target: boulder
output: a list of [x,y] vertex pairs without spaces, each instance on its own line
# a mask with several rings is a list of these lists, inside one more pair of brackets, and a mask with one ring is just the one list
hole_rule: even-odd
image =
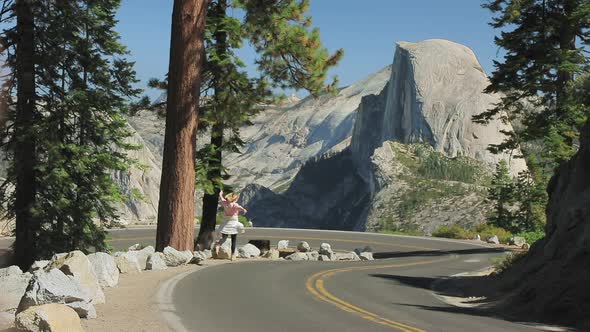
[[202,251],[203,255],[204,255],[205,259],[209,259],[212,258],[212,251],[210,249],[206,249]]
[[137,259],[137,256],[128,252],[116,252],[114,255],[116,264],[118,269],[119,269],[120,273],[127,274],[137,274],[142,272]]
[[168,268],[166,263],[164,259],[164,254],[159,252],[155,252],[148,257],[146,264],[146,270],[164,270]]
[[66,304],[77,312],[80,317],[86,317],[91,318],[97,316],[92,302],[92,298],[87,289],[82,287],[78,279],[70,275],[66,275],[59,269],[54,269],[47,271],[40,271],[34,274],[18,306],[17,312],[21,312],[33,306],[37,306],[52,303],[57,303]]
[[87,318],[89,319],[98,317],[96,311],[95,307],[90,303],[81,301],[77,301],[79,302],[75,302],[69,303],[66,305],[76,311],[81,318]]
[[292,248],[287,248],[283,249],[278,249],[279,253],[279,257],[284,258],[296,252],[296,250]]
[[310,252],[306,252],[306,254],[308,258],[308,260],[313,261],[317,261],[319,257],[319,253],[316,251],[312,251]]
[[271,260],[276,260],[280,258],[279,251],[276,249],[272,248],[263,255],[264,258],[273,259]]
[[286,260],[299,261],[309,260],[309,255],[308,257],[307,253],[300,252],[296,252],[290,255],[285,258]]
[[521,247],[525,244],[527,243],[526,239],[522,237],[513,237],[509,239],[509,244],[514,246]]
[[91,263],[85,254],[81,251],[72,251],[65,256],[61,257],[56,260],[51,262],[46,268],[47,269],[58,268],[65,274],[73,277],[77,279],[82,287],[87,290],[94,304],[98,304],[105,303],[105,296]]
[[195,251],[193,254],[193,258],[190,263],[198,264],[199,263],[206,260],[207,259],[207,255],[202,251]]
[[347,253],[336,253],[334,256],[336,257],[332,257],[332,260],[336,260],[353,261],[359,261],[360,259],[358,255],[354,252],[351,252]]
[[213,252],[213,258],[216,259],[230,259],[232,255],[231,248],[231,242],[232,242],[230,238],[228,238],[221,244],[217,243],[215,246],[216,249]]
[[297,246],[297,250],[300,252],[307,252],[311,250],[310,246],[309,245],[306,241],[301,241]]
[[146,269],[146,265],[148,257],[155,252],[155,251],[154,247],[150,246],[148,246],[140,250],[132,250],[127,253],[136,257],[140,268],[142,270]]
[[254,245],[249,243],[238,249],[238,257],[243,258],[249,258],[256,257],[260,256],[261,252],[261,250]]
[[79,316],[72,308],[62,304],[45,304],[43,305],[30,307],[26,310],[19,313],[16,317],[16,326],[19,331],[36,332],[83,332],[83,330]]
[[15,324],[15,316],[13,313],[0,311],[0,331],[6,331],[4,332],[12,331]]
[[331,245],[327,243],[323,243],[320,245],[320,249],[318,251],[320,255],[328,255],[334,252],[332,250],[331,248]]
[[119,278],[119,270],[115,261],[115,258],[110,255],[106,253],[100,252],[89,254],[87,257],[95,273],[98,280],[99,285],[104,288],[107,287],[114,287],[118,284]]
[[280,240],[277,245],[277,248],[278,250],[287,249],[289,245],[289,240]]
[[366,261],[370,261],[374,260],[372,252],[362,252],[358,255],[360,259],[361,260]]
[[521,247],[521,249],[525,250],[529,250],[530,249],[530,245],[528,243],[524,243]]
[[249,243],[257,247],[261,252],[262,253],[266,253],[269,249],[270,251],[270,240],[251,240],[247,243]]
[[487,242],[491,244],[496,244],[496,245],[500,244],[499,238],[495,235],[487,239]]
[[18,266],[11,266],[6,268],[0,269],[0,311],[12,310],[17,308],[21,299],[27,288],[32,277],[32,273],[23,273]]
[[28,272],[32,273],[38,270],[45,268],[50,262],[49,260],[42,260],[40,261],[35,261],[30,267]]
[[179,251],[172,247],[168,246],[163,251],[164,256],[163,258],[167,266],[172,267],[183,265],[187,264],[193,259],[194,255],[191,251]]
[[128,248],[128,251],[132,251],[139,250],[141,246],[139,243],[137,243],[133,245]]
[[372,253],[373,251],[373,250],[370,246],[366,246],[362,248],[355,248],[354,251],[356,254],[360,256],[361,253],[366,252]]
[[322,255],[324,254],[320,255],[319,254],[318,261],[331,261],[331,260],[330,256],[326,255]]

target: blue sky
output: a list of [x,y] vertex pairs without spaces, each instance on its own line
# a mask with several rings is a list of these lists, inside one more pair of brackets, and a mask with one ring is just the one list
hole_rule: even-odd
[[[309,13],[313,18],[314,25],[320,28],[323,43],[329,50],[344,49],[345,55],[339,65],[330,73],[338,76],[342,86],[350,84],[392,63],[395,41],[417,41],[433,38],[444,38],[463,44],[473,49],[488,74],[493,70],[493,60],[499,57],[498,47],[493,44],[493,38],[496,32],[487,24],[491,17],[489,12],[480,6],[483,1],[474,0],[311,0],[311,8]],[[118,31],[121,35],[122,41],[131,51],[130,59],[136,62],[136,70],[143,86],[150,77],[164,77],[168,66],[171,12],[173,0],[124,0],[118,15],[119,20]],[[245,49],[240,53],[246,62],[253,62],[254,56],[251,50]],[[150,96],[155,97],[158,93],[147,91]],[[248,70],[254,72],[256,68],[252,67]]]

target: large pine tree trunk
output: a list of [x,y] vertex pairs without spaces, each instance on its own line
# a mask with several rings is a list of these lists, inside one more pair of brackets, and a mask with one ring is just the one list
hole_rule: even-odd
[[35,160],[35,145],[34,136],[31,132],[34,118],[35,104],[35,77],[34,54],[34,22],[31,1],[27,0],[17,0],[16,5],[17,27],[18,38],[17,42],[16,57],[17,101],[14,129],[15,133],[15,147],[14,166],[16,174],[15,198],[16,236],[14,247],[14,262],[23,270],[27,270],[35,260],[37,254],[36,245],[36,234],[37,224],[31,212],[35,199],[35,176],[34,172]]
[[[218,205],[218,197],[220,190],[219,188],[215,188],[214,194],[205,194],[202,201],[202,217],[197,242],[201,250],[205,249],[209,249],[214,239],[214,235],[216,223],[216,217]],[[207,177],[210,179],[221,179],[222,153],[221,149],[223,142],[223,125],[219,123],[212,126],[210,145],[215,146],[215,155],[210,164],[210,169],[207,173]]]
[[207,0],[175,0],[173,9],[170,53],[168,93],[165,136],[159,206],[156,246],[160,252],[168,245],[180,250],[192,250],[194,245],[194,205],[196,141],[197,116],[202,63],[204,52],[203,35],[205,24]]

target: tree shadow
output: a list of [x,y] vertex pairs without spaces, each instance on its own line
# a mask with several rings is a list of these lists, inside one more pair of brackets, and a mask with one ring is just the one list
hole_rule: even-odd
[[[391,302],[396,305],[419,308],[425,310],[473,316],[494,318],[534,327],[540,324],[555,323],[555,320],[548,316],[547,320],[535,319],[525,312],[508,310],[499,304],[504,297],[508,295],[499,293],[497,287],[492,286],[497,277],[489,276],[472,276],[450,277],[443,276],[431,277],[419,277],[385,274],[370,274],[371,277],[388,280],[414,288],[429,290],[440,296],[455,298],[458,305],[454,305],[445,301],[447,305],[421,305]],[[572,327],[560,327],[551,331],[582,331]]]
[[409,257],[432,257],[450,255],[448,254],[463,255],[485,254],[494,253],[502,253],[506,251],[505,249],[501,248],[472,248],[474,249],[452,250],[429,250],[417,251],[395,252],[375,252],[372,256],[376,259],[400,258]]
[[12,253],[13,253],[11,249],[0,249],[0,268],[2,268],[10,266],[12,262]]

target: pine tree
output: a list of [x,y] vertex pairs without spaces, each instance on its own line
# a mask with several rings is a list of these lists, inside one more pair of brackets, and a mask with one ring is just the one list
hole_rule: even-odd
[[[15,250],[16,263],[25,268],[38,258],[49,258],[53,253],[75,250],[106,250],[104,226],[117,218],[114,205],[122,199],[119,189],[111,178],[113,170],[125,170],[131,162],[124,151],[133,147],[125,142],[130,133],[123,115],[130,108],[127,101],[140,92],[131,86],[136,82],[132,64],[124,59],[127,52],[119,42],[115,30],[115,13],[120,4],[120,0],[99,1],[80,0],[76,1],[17,1],[15,9],[18,30],[20,12],[19,5],[26,4],[29,8],[27,13],[34,22],[32,29],[32,56],[23,57],[20,31],[7,30],[5,40],[8,53],[8,61],[14,72],[17,89],[17,103],[15,121],[19,115],[19,104],[33,101],[32,116],[22,130],[10,130],[8,151],[11,162],[8,178],[17,188],[9,211],[16,215],[27,214],[29,219],[17,226]],[[18,204],[18,192],[23,185],[19,178],[22,168],[28,165],[21,160],[22,140],[31,140],[34,144],[33,152],[29,156],[33,169],[29,179],[34,185],[30,195],[34,201],[24,208]],[[29,77],[22,77],[19,70],[23,61],[34,68]],[[29,78],[34,82],[29,87],[30,98],[20,96],[20,85],[27,84]],[[24,257],[21,245],[27,245]]]
[[542,189],[546,186],[555,168],[562,162],[569,159],[576,152],[579,132],[588,117],[590,110],[580,97],[580,79],[590,68],[585,49],[590,42],[590,3],[585,0],[489,0],[483,6],[495,14],[490,25],[501,31],[494,42],[506,52],[503,62],[496,61],[490,84],[485,92],[502,94],[501,102],[493,108],[474,117],[474,122],[485,123],[496,116],[507,122],[520,122],[523,129],[503,133],[508,135],[503,142],[488,148],[493,152],[521,149],[530,171],[529,175],[521,174],[514,199],[518,202],[522,224],[520,228],[530,228],[545,219],[540,211],[547,202],[547,196]]
[[546,149],[549,155],[557,163],[567,159],[574,153],[572,146],[577,139],[579,130],[588,116],[588,110],[581,112],[572,105],[570,93],[575,77],[582,73],[587,73],[589,68],[584,46],[590,44],[590,3],[585,0],[532,0],[528,1],[506,0],[490,0],[483,6],[496,15],[490,25],[503,31],[495,39],[495,43],[507,52],[503,62],[495,62],[495,69],[486,92],[504,94],[500,103],[493,108],[475,117],[476,122],[484,123],[497,116],[502,116],[505,121],[521,119],[525,128],[521,133],[509,132],[506,141],[490,148],[495,151],[512,150],[517,148],[525,142],[536,140],[546,140],[550,148]]
[[513,230],[514,217],[513,213],[514,207],[514,183],[510,175],[506,161],[502,160],[496,165],[496,169],[493,176],[491,185],[488,191],[488,200],[494,204],[494,209],[488,220],[490,224],[508,230]]
[[166,123],[157,229],[156,248],[161,251],[168,245],[180,250],[192,250],[194,246],[194,202],[195,174],[197,113],[198,109],[201,77],[201,67],[204,55],[203,38],[207,5],[206,0],[175,0],[173,6],[167,100]]
[[[243,143],[240,138],[239,131],[240,126],[247,124],[250,117],[260,110],[260,105],[271,98],[270,87],[305,89],[315,96],[328,92],[334,92],[337,82],[336,78],[328,87],[325,83],[328,70],[337,64],[342,55],[342,50],[338,50],[332,55],[321,45],[318,29],[308,30],[312,19],[304,15],[309,6],[309,1],[218,0],[211,1],[207,22],[206,46],[207,56],[205,71],[209,85],[205,91],[211,95],[203,103],[203,116],[211,126],[211,141],[199,152],[201,171],[198,183],[204,187],[203,210],[197,243],[204,248],[210,247],[215,227],[219,192],[223,187],[223,180],[228,178],[222,163],[222,151],[238,152]],[[257,78],[250,78],[243,69],[244,65],[233,51],[243,45],[244,41],[249,41],[254,47],[258,55],[257,63],[261,76]],[[245,11],[245,19],[241,21],[228,15],[228,9],[234,6]],[[223,135],[228,129],[232,134]]]

